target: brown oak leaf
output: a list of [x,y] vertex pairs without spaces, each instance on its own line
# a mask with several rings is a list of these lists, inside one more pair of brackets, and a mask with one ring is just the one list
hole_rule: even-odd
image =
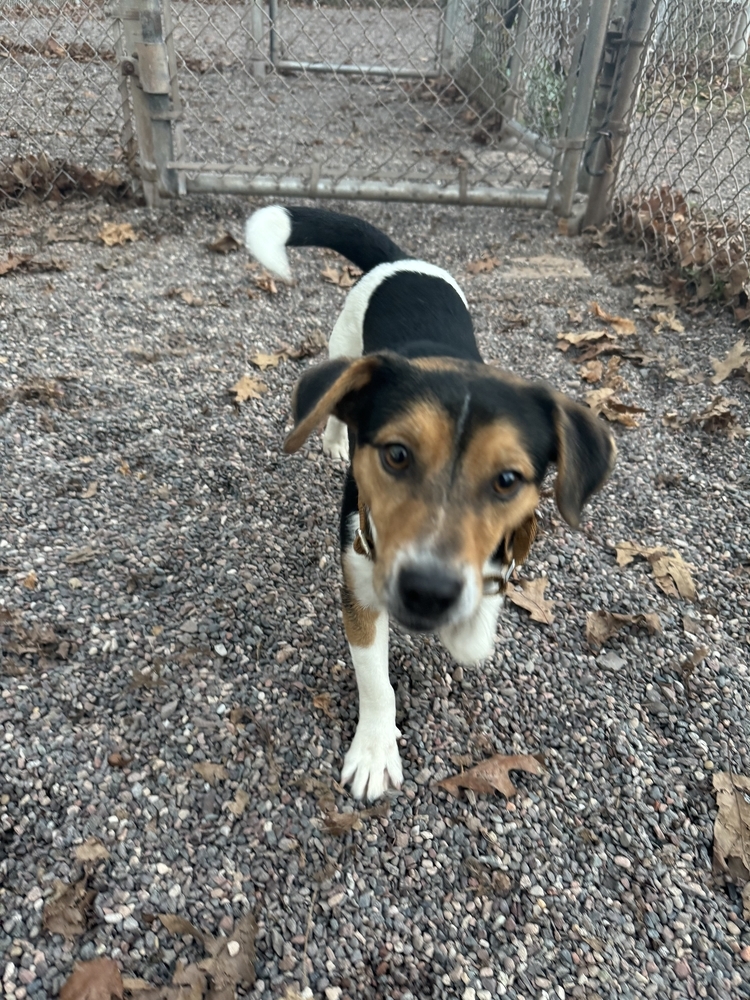
[[466,771],[442,780],[437,784],[453,795],[458,796],[461,788],[466,788],[481,794],[490,794],[494,791],[499,791],[509,799],[517,793],[508,773],[513,770],[522,770],[535,775],[545,774],[545,769],[536,757],[529,755],[506,755],[496,754]]

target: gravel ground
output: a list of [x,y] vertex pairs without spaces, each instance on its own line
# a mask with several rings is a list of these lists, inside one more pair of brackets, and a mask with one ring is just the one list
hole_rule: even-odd
[[[338,838],[322,830],[321,795],[347,811],[356,804],[335,784],[356,720],[356,693],[340,621],[336,533],[343,468],[322,458],[319,437],[293,458],[281,454],[293,383],[308,361],[285,361],[262,375],[268,394],[236,407],[226,389],[252,370],[248,356],[330,330],[345,293],[319,276],[333,255],[294,253],[295,287],[260,291],[243,252],[220,256],[204,247],[222,225],[239,234],[249,203],[198,198],[158,211],[99,202],[11,209],[0,216],[2,247],[68,262],[65,272],[12,273],[0,278],[0,524],[0,642],[0,940],[6,998],[55,996],[76,959],[113,955],[127,974],[168,982],[177,957],[195,947],[160,930],[148,915],[177,912],[210,933],[226,932],[249,909],[259,914],[255,995],[276,998],[294,983],[318,998],[658,998],[750,996],[750,932],[736,888],[711,875],[714,770],[750,773],[748,729],[748,442],[691,426],[671,430],[661,419],[670,410],[688,418],[719,393],[732,397],[740,425],[750,427],[749,387],[738,377],[716,389],[700,380],[739,337],[726,313],[680,313],[686,332],[657,334],[632,299],[649,270],[627,245],[593,248],[557,235],[553,220],[521,212],[364,204],[351,208],[386,229],[411,252],[452,269],[467,292],[485,355],[524,376],[543,377],[580,398],[585,388],[569,355],[555,349],[556,335],[592,302],[635,319],[646,365],[625,364],[626,400],[645,409],[638,429],[616,428],[620,458],[610,483],[591,504],[581,533],[569,531],[548,499],[541,508],[542,530],[523,575],[547,575],[557,622],[543,627],[512,606],[500,620],[495,657],[480,669],[459,669],[433,639],[393,635],[391,662],[399,709],[406,783],[385,814]],[[451,799],[434,784],[457,769],[454,757],[543,751],[547,776],[517,775],[518,796]],[[42,928],[42,911],[56,879],[71,883],[83,873],[75,848],[92,835],[107,845],[110,859],[87,866],[96,897],[89,927],[71,942]],[[622,539],[675,546],[695,568],[696,602],[665,596],[642,561],[619,568],[612,547]],[[585,615],[596,608],[661,614],[664,634],[622,633],[596,655],[584,641]],[[95,238],[104,222],[132,223],[138,242],[109,249]],[[491,273],[470,275],[465,266],[488,249],[501,261]],[[193,768],[202,761],[225,765],[226,776],[211,787]],[[709,649],[688,682],[680,667],[698,645]],[[545,277],[540,255],[558,258]],[[312,703],[329,693],[328,714]]]

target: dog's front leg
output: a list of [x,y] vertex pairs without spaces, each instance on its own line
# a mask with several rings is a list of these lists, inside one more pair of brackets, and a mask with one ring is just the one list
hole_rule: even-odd
[[389,784],[399,789],[404,778],[396,740],[400,734],[396,726],[395,711],[395,694],[389,681],[388,662],[388,614],[384,611],[363,607],[348,586],[344,583],[342,598],[344,624],[356,676],[359,701],[359,718],[355,735],[344,762],[342,780],[344,784],[351,782],[354,797],[371,801],[381,796]]

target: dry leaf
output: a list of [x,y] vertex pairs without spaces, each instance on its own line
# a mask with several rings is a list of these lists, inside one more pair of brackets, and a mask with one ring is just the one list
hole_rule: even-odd
[[236,995],[236,987],[247,989],[253,985],[256,977],[255,968],[255,940],[257,933],[257,924],[252,914],[247,914],[237,924],[229,937],[213,939],[210,945],[205,945],[211,956],[198,963],[198,967],[207,973],[212,982],[212,988],[207,1000],[232,1000]]
[[651,313],[650,319],[655,323],[654,334],[660,334],[662,330],[667,329],[680,333],[684,333],[684,326],[676,317],[674,312],[657,311]]
[[557,348],[565,353],[572,347],[578,348],[581,352],[574,360],[579,364],[595,358],[604,353],[620,353],[623,349],[613,334],[605,329],[583,331],[578,333],[572,332],[564,332],[557,335]]
[[97,236],[108,246],[120,246],[130,241],[135,241],[138,237],[130,223],[104,223],[104,225]]
[[210,251],[221,254],[227,254],[239,250],[242,245],[229,231],[221,230],[213,240],[205,245]]
[[745,376],[750,376],[750,351],[743,340],[739,340],[732,347],[722,361],[711,357],[711,363],[715,373],[709,380],[711,384],[716,385],[720,383],[737,371],[744,372]]
[[85,930],[89,910],[97,894],[95,890],[86,890],[87,880],[86,877],[72,885],[56,880],[53,884],[54,895],[46,904],[43,911],[43,925],[46,930],[52,933],[60,934],[68,940],[72,940]]
[[249,358],[250,362],[263,371],[269,368],[274,368],[278,366],[279,362],[286,357],[285,352],[281,350],[271,354],[259,352]]
[[98,488],[98,482],[93,480],[81,494],[81,498],[86,499],[91,498],[97,494]]
[[254,281],[257,287],[270,294],[277,294],[278,290],[273,277],[268,272],[264,271],[261,274],[254,277]]
[[362,817],[359,811],[346,812],[342,813],[334,809],[326,813],[323,822],[323,830],[327,833],[339,836],[344,834],[352,830],[359,831],[363,828]]
[[600,610],[595,612],[588,612],[586,622],[586,638],[589,644],[596,647],[600,647],[609,639],[628,626],[634,626],[647,629],[650,635],[662,632],[660,619],[657,613],[635,614],[636,615],[612,613],[605,610]]
[[634,289],[640,294],[634,298],[634,306],[651,310],[654,309],[664,309],[672,311],[677,307],[678,303],[674,296],[670,293],[663,289],[645,285],[637,284]]
[[718,811],[714,827],[714,838],[713,859],[715,872],[723,872],[735,879],[745,881],[750,879],[750,777],[726,772],[716,772],[713,777],[713,786],[716,796]]
[[99,958],[89,961],[76,964],[74,971],[62,987],[59,996],[60,1000],[123,1000],[123,983],[120,971],[115,961],[109,958]]
[[319,797],[319,803],[326,809],[323,821],[323,830],[327,833],[334,835],[342,835],[351,830],[358,831],[362,829],[362,821],[368,818],[388,815],[390,808],[389,802],[384,800],[366,809],[342,813],[337,811],[336,807],[330,802],[329,797],[331,790],[325,785],[323,796]]
[[238,789],[235,794],[235,799],[227,804],[227,809],[238,819],[244,812],[249,802],[249,794],[245,791],[241,789]]
[[95,862],[109,859],[110,854],[104,844],[95,837],[89,837],[84,843],[76,847],[74,853],[77,860],[82,863]]
[[636,328],[633,320],[613,315],[606,312],[595,302],[590,303],[590,311],[595,317],[611,325],[621,336],[629,336],[636,334]]
[[213,942],[213,938],[202,931],[185,918],[175,914],[157,914],[156,916],[165,928],[174,936],[191,936],[198,941],[205,944],[207,950],[210,950],[209,945]]
[[736,404],[737,400],[718,396],[703,411],[691,415],[687,422],[695,424],[700,424],[703,430],[710,433],[721,432],[725,433],[730,439],[748,437],[748,431],[740,425],[735,414],[731,409],[731,404]]
[[224,765],[205,761],[193,764],[193,768],[210,786],[215,786],[218,781],[222,781],[227,779],[229,775]]
[[497,754],[462,773],[442,780],[437,784],[453,795],[458,796],[460,788],[466,788],[481,794],[490,794],[494,791],[499,791],[509,799],[516,794],[516,789],[509,778],[510,770],[522,770],[539,776],[546,772],[536,757],[528,755],[505,755]]
[[583,316],[582,312],[578,309],[574,307],[569,307],[567,311],[568,317],[571,323],[580,324],[583,322]]
[[590,383],[594,383],[601,380],[604,371],[603,362],[598,360],[592,360],[586,362],[580,366],[579,371],[580,377],[584,380]]
[[325,692],[317,694],[313,698],[313,706],[323,712],[329,719],[333,719],[333,714],[331,710],[331,697],[330,693]]
[[32,590],[36,588],[38,584],[38,578],[36,572],[33,570],[31,570],[22,581],[22,585],[27,589]]
[[9,251],[6,260],[0,260],[0,276],[4,275],[20,267],[27,262],[31,260],[31,255],[23,254],[19,254]]
[[632,542],[625,541],[616,544],[616,557],[618,566],[625,566],[631,563],[635,558],[640,557],[648,561],[654,574],[656,584],[669,596],[680,596],[691,601],[695,599],[696,589],[690,571],[690,567],[675,548],[670,551],[662,547],[644,547]]
[[324,333],[320,330],[315,330],[301,341],[296,347],[285,347],[286,356],[291,359],[298,360],[317,355],[327,347],[328,341]]
[[546,576],[531,580],[525,579],[521,580],[521,589],[514,587],[507,587],[506,597],[515,605],[528,611],[532,620],[545,624],[553,624],[554,620],[553,608],[554,601],[546,600],[543,595],[548,582]]
[[352,287],[363,273],[360,269],[353,265],[349,264],[345,264],[340,270],[334,266],[328,265],[320,272],[322,277],[328,282],[346,289]]
[[469,273],[474,274],[485,273],[493,271],[500,263],[499,259],[493,256],[483,256],[479,259],[466,265],[466,269]]
[[646,412],[642,408],[624,403],[616,396],[616,389],[611,386],[606,386],[586,393],[585,398],[587,403],[595,413],[602,416],[611,422],[618,422],[630,428],[639,426],[636,415]]
[[245,375],[234,385],[228,390],[236,394],[236,403],[241,403],[251,399],[260,399],[264,393],[268,391],[268,387],[262,382],[250,376]]

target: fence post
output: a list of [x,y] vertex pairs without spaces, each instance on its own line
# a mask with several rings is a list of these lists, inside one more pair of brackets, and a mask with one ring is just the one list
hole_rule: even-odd
[[[264,17],[263,0],[246,0],[243,21],[249,43],[250,53],[250,70],[253,77],[259,80],[264,80],[266,72],[266,58],[263,51]],[[269,11],[269,16],[273,14],[275,19],[275,11]]]
[[640,78],[644,54],[653,24],[653,15],[657,0],[632,0],[630,14],[622,42],[624,53],[618,66],[613,86],[613,93],[609,113],[599,132],[599,141],[593,166],[591,183],[586,208],[580,220],[580,228],[600,225],[606,218],[611,210],[617,173],[625,147],[631,118],[636,104],[640,88]]
[[130,81],[130,92],[139,150],[141,179],[147,204],[152,206],[158,203],[161,195],[174,196],[178,192],[176,171],[168,166],[173,158],[172,120],[175,114],[171,107],[169,62],[162,18],[162,0],[121,0],[121,4],[125,57],[122,62],[121,71]]
[[[557,213],[564,218],[571,214],[574,195],[576,190],[578,170],[584,148],[588,123],[597,82],[597,78],[605,40],[612,0],[592,0],[589,16],[589,20],[578,70],[577,83],[566,136],[561,139],[564,149],[560,171],[561,178],[559,187],[560,197]],[[570,73],[575,72],[575,67],[571,66]]]

